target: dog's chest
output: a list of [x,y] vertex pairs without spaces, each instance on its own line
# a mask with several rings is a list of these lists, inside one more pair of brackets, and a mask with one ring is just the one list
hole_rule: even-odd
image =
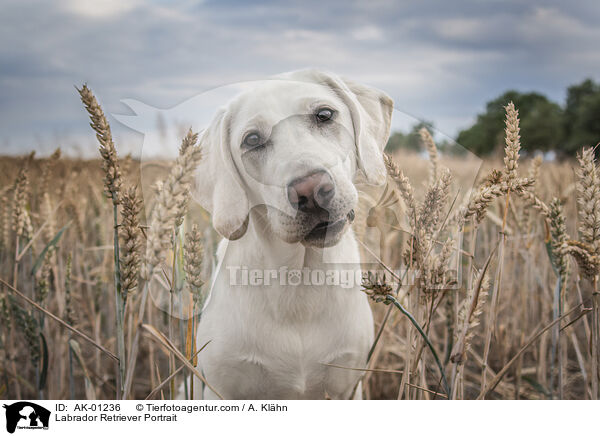
[[[306,255],[276,259],[283,264],[280,268],[262,257],[254,258],[243,248],[228,250],[223,265],[216,274],[212,295],[202,315],[198,331],[198,345],[210,344],[199,354],[200,366],[208,381],[227,399],[299,399],[348,398],[361,372],[336,367],[363,368],[373,336],[373,321],[366,295],[360,291],[358,282],[349,279],[360,276],[358,253],[353,237],[349,234],[336,248],[337,255],[330,259],[312,258]],[[306,284],[304,275],[300,281],[289,274],[305,267],[311,272],[310,281]],[[327,276],[339,271],[340,284],[328,283]],[[264,270],[259,281],[253,283],[251,274],[254,269]],[[246,265],[249,275],[247,285],[240,274],[240,265]],[[274,269],[279,275],[267,285],[264,279]],[[277,251],[265,249],[258,253],[272,253]],[[325,282],[320,279],[319,272],[324,272]]]
[[[219,331],[213,330],[213,342],[206,350],[201,362],[208,377],[217,380],[223,395],[230,398],[300,399],[305,398],[347,398],[359,374],[355,371],[330,366],[363,367],[372,334],[372,322],[369,307],[363,295],[353,291],[340,289],[337,294],[327,296],[332,290],[312,289],[308,290],[294,289],[298,292],[316,292],[311,298],[296,298],[292,292],[273,294],[267,300],[255,301],[248,292],[240,292],[241,299],[235,307],[248,309],[237,310],[225,324],[222,319],[218,320]],[[262,306],[261,317],[256,316],[256,308]],[[207,328],[212,314],[207,313]]]
[[291,399],[314,398],[343,398],[357,373],[347,370],[341,370],[330,365],[357,367],[364,365],[364,341],[358,339],[356,334],[343,335],[331,326],[319,325],[307,326],[306,325],[273,325],[269,331],[259,328],[250,335],[245,335],[244,342],[230,348],[219,361],[232,363],[226,371],[234,393],[243,398],[284,398]]

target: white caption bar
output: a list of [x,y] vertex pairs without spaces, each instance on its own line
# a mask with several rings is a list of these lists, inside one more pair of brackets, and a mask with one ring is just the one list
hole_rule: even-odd
[[372,435],[376,434],[441,435],[478,435],[535,434],[554,435],[575,434],[579,431],[595,430],[598,424],[575,417],[594,416],[598,402],[566,401],[500,401],[496,402],[400,401],[88,401],[6,401],[0,401],[4,408],[0,420],[0,434],[35,435],[35,430],[44,430],[42,435],[125,435],[131,432],[152,435],[216,434],[305,435]]

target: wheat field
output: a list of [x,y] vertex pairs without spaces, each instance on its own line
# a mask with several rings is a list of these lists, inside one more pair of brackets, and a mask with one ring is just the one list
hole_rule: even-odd
[[[421,131],[424,156],[400,152],[386,158],[389,174],[386,190],[361,202],[354,225],[365,263],[364,291],[369,295],[375,316],[376,337],[366,368],[345,368],[363,373],[364,397],[372,399],[597,399],[599,338],[597,288],[600,248],[600,187],[593,149],[583,148],[577,161],[549,162],[520,156],[518,111],[510,104],[507,109],[504,158],[483,161],[439,155],[428,131]],[[193,172],[202,154],[191,131],[183,138],[179,157],[173,162],[143,163],[119,154],[105,117],[89,88],[79,90],[101,147],[99,160],[81,161],[61,157],[59,150],[48,158],[38,159],[34,155],[0,158],[1,227],[0,252],[0,398],[111,399],[174,398],[181,384],[187,399],[200,387],[188,382],[190,373],[203,377],[195,368],[194,332],[213,266],[218,235],[210,227],[210,217],[189,199]],[[150,285],[159,278],[163,283],[164,305],[158,304]],[[152,195],[142,196],[142,170]],[[475,185],[460,177],[478,173]],[[183,316],[169,316],[177,306]]]

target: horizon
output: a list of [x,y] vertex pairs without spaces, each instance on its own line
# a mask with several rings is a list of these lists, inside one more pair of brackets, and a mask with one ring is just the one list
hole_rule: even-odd
[[37,0],[32,5],[10,0],[2,5],[0,56],[0,155],[17,155],[36,150],[40,156],[48,155],[59,145],[67,156],[89,156],[97,150],[75,88],[87,82],[101,101],[122,151],[139,157],[143,136],[118,123],[112,115],[129,113],[122,99],[134,99],[159,108],[169,109],[201,93],[228,84],[265,78],[286,71],[310,67],[329,70],[388,92],[402,118],[394,130],[405,131],[412,121],[432,121],[437,132],[455,140],[459,131],[470,126],[488,101],[508,90],[539,93],[564,106],[567,87],[588,78],[599,81],[600,55],[596,49],[600,36],[600,11],[591,0],[568,6],[556,1],[485,3],[464,0],[448,5],[440,1],[417,4],[379,0],[368,9],[361,2],[291,3],[261,2],[250,6],[240,1],[205,2],[179,1],[168,4],[162,1],[105,2],[63,0],[50,4]]

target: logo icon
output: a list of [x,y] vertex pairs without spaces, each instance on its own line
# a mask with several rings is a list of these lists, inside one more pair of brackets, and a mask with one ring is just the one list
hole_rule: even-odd
[[51,412],[43,407],[31,402],[22,401],[8,405],[4,405],[6,417],[6,428],[9,433],[14,433],[16,429],[48,429]]

